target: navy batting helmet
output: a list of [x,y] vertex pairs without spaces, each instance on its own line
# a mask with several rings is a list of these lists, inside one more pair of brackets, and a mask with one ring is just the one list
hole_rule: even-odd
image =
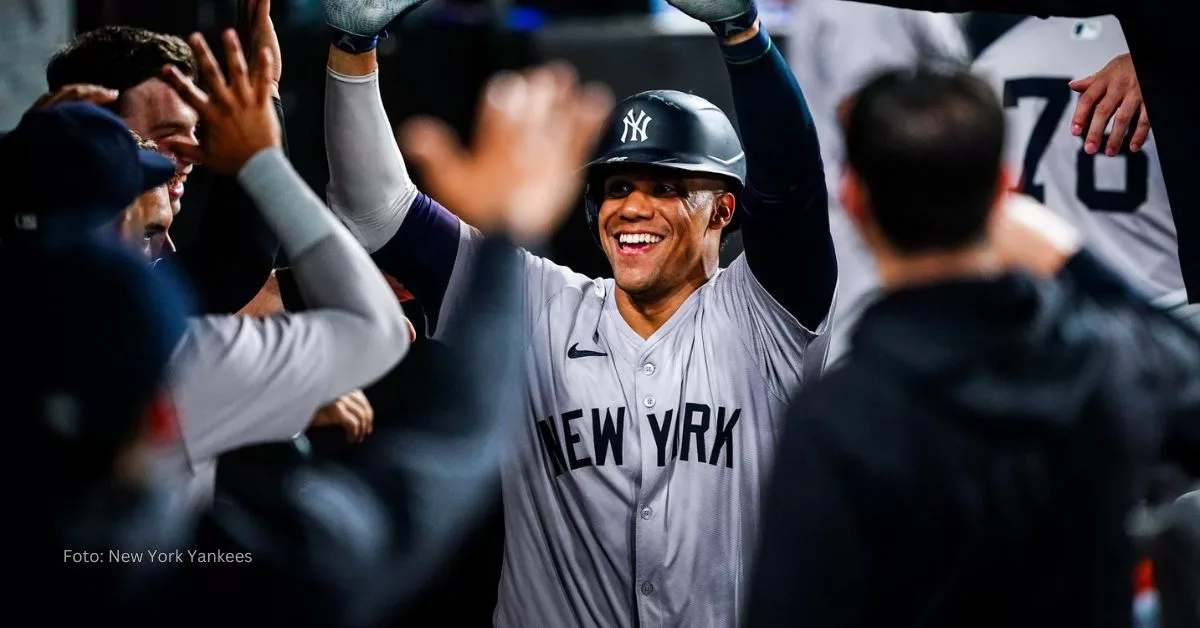
[[[657,90],[639,93],[623,100],[614,109],[598,147],[598,156],[588,164],[587,183],[585,201],[589,229],[598,240],[598,211],[603,198],[603,177],[612,170],[626,165],[637,165],[718,176],[736,184],[730,191],[738,194],[744,185],[746,174],[745,155],[740,141],[729,118],[714,104],[698,96],[670,90]],[[727,229],[736,229],[737,212]]]

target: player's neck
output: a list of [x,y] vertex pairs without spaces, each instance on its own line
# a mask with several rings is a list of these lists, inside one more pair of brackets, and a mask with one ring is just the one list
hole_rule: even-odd
[[892,291],[912,286],[933,284],[958,279],[985,277],[999,274],[1005,270],[1002,260],[989,242],[967,248],[910,255],[883,255],[876,258],[881,284],[885,290]]
[[707,277],[696,277],[682,284],[668,293],[651,297],[636,297],[618,288],[615,295],[617,309],[630,328],[642,338],[647,339],[666,323],[692,294],[707,282]]

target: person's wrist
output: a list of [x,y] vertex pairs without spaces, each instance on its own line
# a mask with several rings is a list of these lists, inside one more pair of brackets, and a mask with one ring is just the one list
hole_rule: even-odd
[[743,41],[752,37],[754,33],[746,34],[753,29],[757,33],[759,26],[759,16],[757,6],[752,2],[746,12],[736,16],[708,24],[715,34],[727,45],[733,45],[740,42],[734,40],[739,39]]
[[362,54],[374,51],[377,47],[382,37],[386,37],[386,33],[369,36],[356,35],[331,27],[330,28],[331,43],[338,49],[351,54]]

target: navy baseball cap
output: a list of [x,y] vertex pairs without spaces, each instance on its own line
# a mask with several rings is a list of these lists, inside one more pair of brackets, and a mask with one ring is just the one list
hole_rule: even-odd
[[3,233],[28,232],[60,237],[72,237],[85,234],[114,221],[144,192],[166,183],[174,175],[175,167],[170,159],[153,151],[140,150],[131,132],[122,119],[106,109],[88,103],[71,102],[27,113],[16,128],[0,140],[0,185],[10,200],[0,216],[5,222]]

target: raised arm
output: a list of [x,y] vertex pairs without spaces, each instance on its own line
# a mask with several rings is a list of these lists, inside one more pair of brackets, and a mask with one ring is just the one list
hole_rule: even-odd
[[283,156],[268,87],[248,80],[235,35],[226,33],[226,55],[230,60],[230,82],[227,86],[202,38],[193,35],[192,42],[212,93],[206,95],[176,71],[167,76],[207,124],[204,160],[222,172],[237,172],[239,182],[252,197],[289,256],[309,312],[263,318],[212,316],[195,320],[175,356],[174,395],[181,410],[185,448],[193,464],[210,459],[223,452],[246,444],[286,439],[305,428],[316,409],[352,389],[368,385],[392,367],[406,352],[410,341],[404,316],[388,285],[364,251],[307,186]]
[[673,4],[696,19],[707,22],[720,37],[731,83],[738,126],[746,155],[747,179],[740,206],[746,261],[755,277],[772,296],[807,328],[815,331],[829,312],[837,279],[836,261],[829,226],[827,193],[816,129],[804,97],[790,69],[758,19],[755,5],[747,0],[669,0]]
[[346,0],[325,0],[325,17],[335,39],[329,50],[326,84],[325,129],[330,178],[327,193],[330,207],[370,253],[380,268],[398,280],[417,298],[435,326],[457,257],[470,255],[469,246],[460,251],[460,238],[471,236],[459,219],[428,196],[420,193],[409,175],[382,102],[375,45],[387,26],[426,0],[393,0],[374,7]]

